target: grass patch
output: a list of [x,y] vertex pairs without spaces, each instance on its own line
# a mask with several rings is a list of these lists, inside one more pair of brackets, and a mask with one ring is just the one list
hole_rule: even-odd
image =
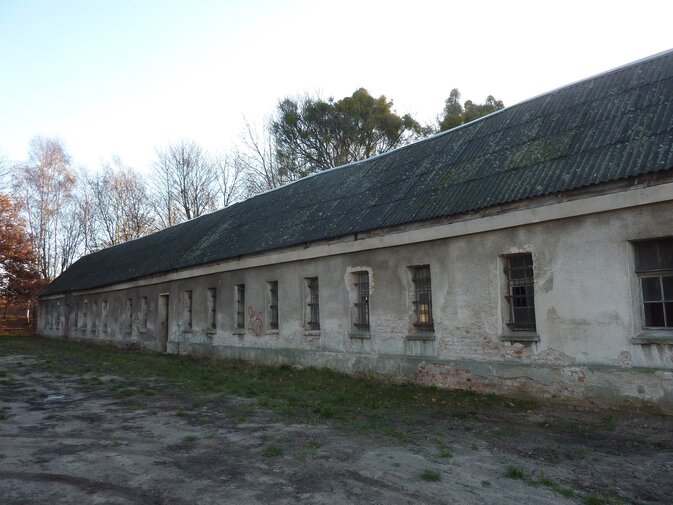
[[[383,383],[367,376],[352,376],[324,369],[262,366],[240,361],[152,353],[134,349],[124,350],[98,344],[47,339],[36,337],[0,337],[0,355],[29,355],[39,360],[31,367],[54,374],[69,377],[88,377],[87,385],[100,386],[113,396],[124,398],[136,397],[142,403],[142,397],[168,391],[178,399],[201,405],[236,397],[254,398],[258,404],[250,409],[261,407],[275,412],[284,418],[310,424],[328,422],[366,434],[377,434],[406,441],[425,436],[430,419],[434,425],[445,425],[433,420],[443,417],[447,421],[454,419],[473,420],[481,418],[482,413],[498,409],[514,411],[528,411],[535,407],[534,403],[503,398],[497,395],[450,391],[416,385]],[[242,422],[246,419],[245,413],[235,412],[232,417]],[[176,416],[187,417],[185,411],[177,410]],[[103,382],[99,377],[115,377]]]
[[307,449],[315,450],[320,448],[324,445],[322,442],[315,440],[310,440],[305,445]]
[[597,492],[592,492],[584,496],[583,501],[583,505],[622,505],[624,502],[618,497],[614,495],[610,494],[605,494]]
[[198,442],[199,437],[194,435],[188,435],[183,438],[183,443],[191,444],[196,442],[197,440]]
[[525,480],[526,478],[525,474],[523,470],[515,466],[510,464],[506,468],[504,475],[507,478],[518,480]]
[[430,482],[437,482],[441,480],[441,474],[437,471],[429,469],[425,469],[421,474],[420,476],[422,480]]
[[571,488],[562,484],[555,480],[543,474],[542,473],[538,481],[540,485],[548,488],[565,497],[569,498],[575,496],[575,491]]
[[281,446],[274,444],[272,444],[268,446],[263,450],[263,455],[269,457],[278,457],[283,455],[284,454],[284,450]]
[[519,467],[510,464],[505,468],[504,477],[516,480],[520,480],[530,486],[535,487],[543,486],[548,488],[562,496],[569,498],[575,496],[576,494],[575,490],[561,483],[542,473],[536,478],[527,474]]

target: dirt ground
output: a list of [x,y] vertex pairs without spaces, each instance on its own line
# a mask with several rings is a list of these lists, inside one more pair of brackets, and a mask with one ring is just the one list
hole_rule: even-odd
[[578,411],[542,405],[523,411],[484,408],[429,418],[408,438],[355,432],[334,423],[300,424],[285,420],[255,399],[235,396],[197,404],[156,383],[152,395],[113,393],[114,375],[87,377],[62,375],[42,366],[41,358],[29,355],[0,355],[0,502],[6,505],[43,504],[307,504],[454,504],[673,503],[673,419],[649,414]]

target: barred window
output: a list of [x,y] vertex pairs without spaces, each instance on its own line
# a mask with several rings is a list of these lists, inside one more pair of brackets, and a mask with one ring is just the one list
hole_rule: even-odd
[[132,331],[133,319],[133,302],[132,298],[128,298],[126,304],[126,332],[130,332]]
[[648,328],[673,328],[673,238],[665,238],[635,243],[636,259],[636,272],[639,278],[641,290],[644,324]]
[[355,314],[354,325],[358,331],[369,331],[370,327],[369,308],[369,271],[360,271],[354,273],[354,284],[356,291]]
[[269,328],[273,330],[277,330],[279,326],[278,311],[278,281],[272,281],[267,284],[269,284],[269,301],[270,299],[269,308]]
[[148,302],[147,297],[141,297],[141,304],[140,309],[141,313],[140,326],[141,331],[145,331],[147,329],[148,309]]
[[[93,334],[96,331],[97,327],[97,309],[98,305],[96,301],[94,301],[93,304],[92,312],[91,325],[91,330]],[[58,319],[57,321],[57,326],[58,324]]]
[[317,276],[312,278],[307,278],[306,283],[308,292],[307,313],[307,328],[310,330],[319,330],[320,328],[319,294],[319,285]]
[[245,284],[237,284],[236,287],[236,329],[245,329]]
[[429,265],[421,265],[413,267],[412,278],[414,286],[414,299],[413,303],[415,311],[415,317],[414,326],[420,330],[430,331],[434,331],[434,325],[432,313],[431,278]]
[[103,332],[107,332],[108,326],[108,301],[104,300],[102,304],[102,317],[101,315],[102,323],[102,330]]
[[207,293],[208,295],[207,303],[208,315],[208,329],[216,329],[216,309],[217,293],[216,288],[209,288]]
[[533,264],[532,255],[528,253],[508,256],[506,258],[505,272],[507,284],[507,290],[506,299],[509,309],[509,317],[506,324],[511,330],[520,331],[536,331],[534,295],[534,285]]
[[186,330],[192,330],[192,291],[187,289],[184,293],[184,322]]
[[83,305],[82,314],[82,329],[86,331],[88,319],[88,301],[84,301]]

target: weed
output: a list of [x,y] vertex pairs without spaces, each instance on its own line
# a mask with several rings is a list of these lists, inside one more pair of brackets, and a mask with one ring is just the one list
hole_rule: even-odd
[[599,493],[597,492],[592,492],[584,496],[583,501],[584,505],[621,505],[623,502],[617,496]]
[[188,435],[183,438],[183,443],[190,443],[188,444],[195,443],[199,438],[199,437],[194,435]]
[[522,469],[510,464],[506,468],[504,476],[511,479],[520,480],[525,480],[526,478],[524,473]]
[[56,418],[56,415],[52,413],[47,415],[42,419],[49,421],[47,420],[52,420]]
[[311,440],[306,443],[306,448],[315,450],[320,448],[324,445],[322,442],[315,440]]
[[441,474],[437,471],[429,469],[425,469],[421,474],[420,476],[422,480],[430,482],[436,482],[441,480]]
[[544,486],[565,497],[570,497],[575,496],[575,491],[571,488],[560,483],[542,473],[540,475],[537,479],[527,475],[522,469],[510,464],[506,468],[504,476],[508,478],[525,482],[527,485],[535,487],[540,486]]
[[438,450],[438,456],[439,458],[448,459],[453,457],[454,456],[451,450],[447,448],[441,446]]
[[266,447],[263,452],[264,456],[271,457],[277,457],[283,455],[284,451],[282,447],[281,447],[277,445],[273,444]]
[[551,489],[561,495],[568,498],[575,496],[575,491],[571,488],[564,485],[558,482],[543,474],[541,474],[539,480],[538,479],[539,484]]
[[616,419],[612,416],[606,416],[602,417],[598,424],[598,426],[604,430],[609,431],[614,431],[616,427]]

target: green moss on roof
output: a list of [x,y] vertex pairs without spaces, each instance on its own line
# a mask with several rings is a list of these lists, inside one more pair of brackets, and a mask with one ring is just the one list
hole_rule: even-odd
[[673,50],[520,103],[466,125],[373,158],[309,177],[205,216],[81,258],[42,292],[42,296],[98,287],[193,266],[381,228],[471,212],[483,208],[673,168]]

